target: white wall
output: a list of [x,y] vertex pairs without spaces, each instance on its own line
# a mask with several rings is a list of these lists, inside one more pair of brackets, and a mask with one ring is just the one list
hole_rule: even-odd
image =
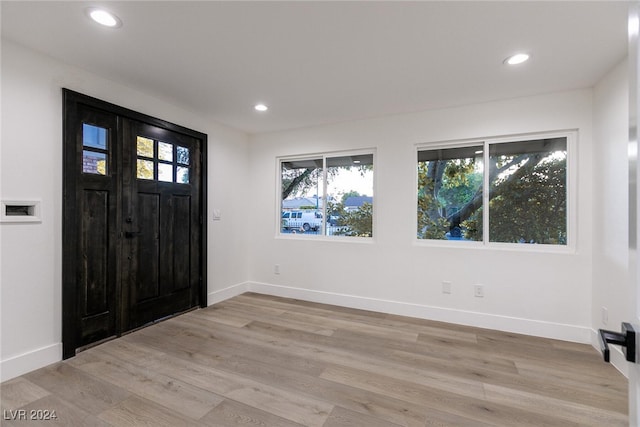
[[[61,351],[62,150],[62,101],[61,88],[65,87],[200,131],[208,134],[209,161],[208,188],[209,212],[208,257],[208,289],[210,302],[216,300],[225,289],[246,281],[248,274],[247,252],[248,236],[243,218],[247,210],[244,197],[238,197],[237,188],[247,188],[248,139],[246,135],[215,124],[196,113],[51,59],[3,40],[2,45],[2,122],[0,152],[0,197],[4,200],[40,199],[42,203],[42,222],[37,224],[0,224],[1,262],[0,266],[1,376],[3,380],[59,360]],[[222,220],[213,222],[211,213],[214,208],[221,210]],[[228,185],[232,175],[235,185]]]
[[[594,88],[594,197],[593,201],[594,223],[594,236],[593,299],[592,310],[594,334],[593,343],[597,345],[596,331],[601,328],[619,331],[621,322],[631,321],[632,315],[630,299],[634,294],[629,290],[628,275],[628,162],[627,158],[629,105],[628,84],[628,63],[624,61],[607,74]],[[611,361],[625,374],[629,366],[618,346],[612,346]],[[603,307],[608,312],[608,321],[604,321],[602,313]]]
[[[626,218],[621,217],[626,210],[626,109],[626,77],[623,64],[617,68],[593,90],[583,90],[325,126],[251,137],[215,124],[199,114],[56,61],[3,40],[2,47],[2,121],[0,151],[0,197],[4,199],[42,199],[42,224],[0,224],[0,341],[1,379],[7,379],[60,359],[61,350],[62,101],[60,88],[65,87],[204,132],[209,135],[209,246],[209,304],[248,290],[582,342],[592,342],[592,330],[599,328],[600,307],[609,307],[609,326],[613,329],[625,318],[624,287],[610,283],[625,283]],[[558,253],[425,246],[415,242],[415,144],[428,142],[578,128],[578,207],[576,252]],[[276,237],[277,156],[376,147],[375,239],[365,243]],[[485,284],[485,298],[473,298],[472,284]],[[441,294],[441,281],[452,281],[452,295]],[[219,209],[223,219],[213,222],[213,209]],[[274,275],[273,264],[280,264],[281,275]],[[255,215],[256,206],[266,207]]]
[[[570,92],[375,119],[255,136],[251,140],[251,188],[254,205],[268,207],[263,214],[254,217],[250,250],[250,289],[325,302],[582,342],[591,342],[592,193],[593,189],[592,90]],[[508,250],[430,247],[415,243],[416,143],[578,128],[578,191],[577,250],[572,253],[553,253]],[[369,243],[322,241],[302,237],[276,238],[277,156],[369,147],[377,149],[375,205],[375,238]],[[485,298],[474,298],[472,288],[475,283],[485,284]],[[452,282],[452,295],[442,294],[440,283],[445,280]],[[281,275],[274,275],[274,264],[280,264]]]

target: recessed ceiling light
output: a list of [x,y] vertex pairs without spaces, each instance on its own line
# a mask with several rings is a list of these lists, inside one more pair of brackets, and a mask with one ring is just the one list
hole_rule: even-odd
[[86,11],[87,15],[95,22],[101,25],[111,28],[117,28],[122,26],[122,21],[115,15],[103,9],[97,8],[87,8]]
[[268,106],[264,104],[260,103],[258,105],[257,103],[254,107],[255,110],[260,112],[264,112],[268,110]]
[[518,53],[509,57],[504,60],[504,63],[510,65],[517,65],[526,62],[530,57],[528,54],[524,53]]

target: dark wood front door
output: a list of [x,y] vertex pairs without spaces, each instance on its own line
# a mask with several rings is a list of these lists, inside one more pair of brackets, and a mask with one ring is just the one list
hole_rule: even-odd
[[64,157],[63,290],[63,358],[72,357],[78,348],[106,339],[206,303],[205,274],[206,229],[203,220],[205,209],[204,190],[206,135],[70,91],[65,90]]
[[198,302],[200,279],[199,253],[201,248],[199,167],[200,147],[197,138],[140,122],[125,119],[123,123],[124,139],[127,143],[124,159],[123,182],[124,250],[126,257],[123,266],[123,279],[128,289],[124,319],[129,330],[195,306]]

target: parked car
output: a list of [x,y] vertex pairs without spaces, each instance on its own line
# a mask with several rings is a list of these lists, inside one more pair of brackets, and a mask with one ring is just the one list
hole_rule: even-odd
[[307,232],[311,230],[316,231],[322,227],[322,213],[313,211],[308,212],[304,211],[286,211],[282,213],[282,228],[285,230],[297,229]]

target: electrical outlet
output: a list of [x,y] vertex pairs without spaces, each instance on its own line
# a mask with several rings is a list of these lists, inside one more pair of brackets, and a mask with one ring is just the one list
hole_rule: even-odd
[[484,286],[480,284],[476,284],[475,286],[474,284],[474,296],[478,298],[480,298],[484,297]]
[[274,274],[279,275],[280,273],[280,266],[279,264],[275,264],[274,267]]
[[607,325],[608,321],[608,310],[607,308],[603,306],[601,309],[602,324],[605,325]]
[[442,293],[445,294],[451,294],[451,282],[449,281],[442,281]]

